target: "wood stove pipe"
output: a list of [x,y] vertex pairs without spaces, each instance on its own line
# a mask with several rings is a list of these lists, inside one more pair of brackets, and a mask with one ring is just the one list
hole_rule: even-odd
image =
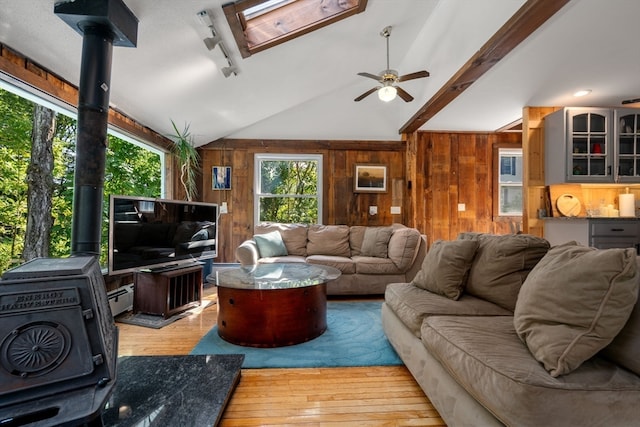
[[138,20],[121,0],[77,0],[70,2],[60,2],[55,5],[54,12],[83,37],[83,42],[79,90],[73,212],[71,244],[71,254],[99,256],[102,218],[102,206],[105,170],[112,53],[112,45],[135,47],[137,42],[137,28]]

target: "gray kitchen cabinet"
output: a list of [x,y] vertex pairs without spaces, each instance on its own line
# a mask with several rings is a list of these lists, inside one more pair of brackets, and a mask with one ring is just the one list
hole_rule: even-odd
[[628,220],[614,219],[589,219],[589,245],[600,249],[617,248],[625,248],[632,247],[638,250],[640,241],[638,221],[632,219]]
[[573,183],[616,183],[620,182],[635,183],[640,182],[640,113],[637,109],[585,108],[567,107],[545,116],[545,181],[546,185],[566,182]]
[[634,248],[638,251],[640,247],[640,220],[636,219],[604,218],[550,218],[545,221],[545,237],[552,246],[574,241],[582,245],[594,247],[601,249],[616,248]]

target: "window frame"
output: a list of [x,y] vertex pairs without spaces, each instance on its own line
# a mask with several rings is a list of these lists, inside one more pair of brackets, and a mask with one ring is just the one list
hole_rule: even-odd
[[[368,0],[347,0],[351,5],[341,12],[335,13],[319,20],[303,22],[310,14],[304,9],[320,3],[316,0],[293,0],[258,13],[255,17],[248,20],[245,17],[245,11],[266,2],[266,0],[240,0],[223,5],[223,11],[234,37],[242,58],[246,58],[252,55],[339,21],[353,15],[363,12],[366,8]],[[290,24],[294,24],[295,28],[291,30],[275,34],[271,37],[251,43],[250,38],[252,33],[265,33],[264,29],[260,31],[252,31],[251,20],[256,27],[264,20],[269,20],[273,22],[273,27],[280,30],[283,26],[278,22],[286,22]]]
[[[524,211],[524,169],[523,171],[521,184],[500,183],[501,163],[501,150],[508,151],[517,151],[523,159],[522,165],[524,165],[524,155],[521,144],[517,143],[497,143],[493,145],[493,162],[494,166],[493,179],[493,221],[508,221],[519,220],[523,217]],[[520,214],[510,213],[502,214],[500,211],[501,189],[506,186],[522,187],[523,205]]]
[[[261,193],[261,162],[265,160],[270,161],[317,161],[317,189],[316,196],[318,209],[317,216],[317,224],[321,224],[323,216],[323,176],[324,156],[321,154],[298,154],[276,153],[256,153],[254,156],[254,189],[253,193],[254,199],[254,224],[258,224],[261,222],[260,217],[260,198],[266,194]],[[291,197],[291,195],[279,195],[276,197]]]

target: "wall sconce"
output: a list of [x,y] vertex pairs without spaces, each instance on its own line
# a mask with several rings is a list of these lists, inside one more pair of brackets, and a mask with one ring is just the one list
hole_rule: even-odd
[[238,72],[238,67],[233,62],[224,44],[221,36],[215,29],[213,21],[213,16],[211,12],[207,10],[202,10],[196,14],[200,21],[210,29],[212,36],[202,39],[207,49],[211,51],[218,47],[223,55],[226,62],[226,66],[222,66],[218,65],[226,79],[232,74],[237,76]]

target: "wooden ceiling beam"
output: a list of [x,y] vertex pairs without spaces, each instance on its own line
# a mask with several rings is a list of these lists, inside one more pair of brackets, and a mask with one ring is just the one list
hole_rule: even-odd
[[417,111],[411,119],[400,128],[399,134],[413,133],[443,109],[529,36],[571,0],[528,0],[456,73],[442,88]]

